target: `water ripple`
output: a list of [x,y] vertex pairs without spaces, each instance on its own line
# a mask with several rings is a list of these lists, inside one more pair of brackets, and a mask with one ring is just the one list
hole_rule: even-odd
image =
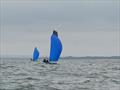
[[11,58],[8,62],[8,58],[7,60],[3,60],[0,66],[1,71],[0,72],[0,90],[119,90],[120,82],[120,78],[119,80],[120,74],[120,59],[119,61],[111,60],[108,61],[104,60],[62,60],[58,63],[60,64],[53,65],[31,62],[26,59],[24,60],[16,60],[18,59],[11,60]]

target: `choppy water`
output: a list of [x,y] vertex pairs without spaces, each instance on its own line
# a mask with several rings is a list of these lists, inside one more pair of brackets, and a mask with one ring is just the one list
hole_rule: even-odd
[[91,60],[87,59],[79,60],[72,60],[74,59],[68,60],[60,60],[59,64],[53,65],[45,64],[34,62],[32,62],[28,59],[1,59],[0,62],[0,90],[120,90],[120,60],[114,59],[116,60],[111,59],[109,60],[101,59]]

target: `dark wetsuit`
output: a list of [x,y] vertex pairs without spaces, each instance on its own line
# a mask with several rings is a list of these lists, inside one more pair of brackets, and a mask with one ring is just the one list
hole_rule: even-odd
[[43,59],[44,64],[45,63],[49,63],[48,59]]

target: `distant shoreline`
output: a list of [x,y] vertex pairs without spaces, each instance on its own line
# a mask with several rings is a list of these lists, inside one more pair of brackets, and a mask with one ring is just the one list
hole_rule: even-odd
[[[120,59],[120,56],[85,56],[81,57],[71,56],[67,56],[63,57],[60,57],[60,59]],[[27,56],[29,57],[25,56],[0,56],[0,59],[7,58],[12,58],[10,59],[18,58],[23,59],[21,58],[25,59],[23,58],[31,59],[33,57]],[[40,59],[47,58],[45,57],[40,57]]]
[[67,57],[61,57],[61,59],[120,59],[120,56],[89,56],[79,57],[69,56]]

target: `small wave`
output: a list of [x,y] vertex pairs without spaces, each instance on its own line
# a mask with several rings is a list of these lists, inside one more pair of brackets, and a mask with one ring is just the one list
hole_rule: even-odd
[[116,84],[120,84],[120,81],[112,79],[111,81],[115,83]]
[[27,73],[16,73],[18,74],[14,74],[12,75],[19,76],[27,76]]
[[28,80],[41,80],[37,78],[27,77],[27,78],[24,79]]
[[23,84],[21,85],[20,85],[14,90],[35,90],[35,89],[34,85],[30,84],[25,85]]
[[120,67],[114,67],[111,69],[116,70],[120,70]]
[[56,87],[47,85],[43,85],[43,90],[45,89],[46,90],[63,90]]
[[82,83],[89,83],[90,81],[91,80],[86,80]]
[[97,73],[92,73],[86,76],[88,77],[85,78],[98,78],[99,76],[99,74]]
[[2,69],[14,68],[16,66],[0,66],[1,70]]

